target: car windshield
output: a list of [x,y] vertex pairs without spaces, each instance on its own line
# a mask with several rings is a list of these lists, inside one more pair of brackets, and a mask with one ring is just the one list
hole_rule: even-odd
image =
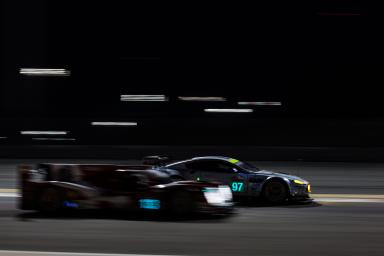
[[248,170],[246,171],[256,172],[261,170],[250,163],[248,162],[244,162],[240,161],[236,163],[236,165],[243,169]]

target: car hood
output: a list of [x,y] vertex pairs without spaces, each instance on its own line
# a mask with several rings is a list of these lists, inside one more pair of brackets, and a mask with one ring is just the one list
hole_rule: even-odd
[[302,181],[306,183],[308,183],[309,182],[300,177],[293,175],[285,173],[275,172],[270,171],[266,170],[261,170],[259,171],[253,172],[250,174],[255,176],[260,175],[265,175],[271,177],[277,177],[284,178],[292,180],[298,180]]

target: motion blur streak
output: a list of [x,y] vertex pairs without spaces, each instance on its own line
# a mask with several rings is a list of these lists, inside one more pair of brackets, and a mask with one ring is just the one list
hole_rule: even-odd
[[7,139],[7,137],[0,137],[0,139]]
[[5,198],[10,198],[19,197],[19,194],[17,189],[1,189],[0,187],[0,197]]
[[222,97],[189,97],[179,96],[178,99],[182,101],[226,101],[226,98]]
[[163,102],[168,101],[168,98],[164,95],[121,95],[120,99],[122,100],[120,101],[156,101]]
[[[65,217],[48,217],[32,212],[22,212],[17,209],[18,197],[0,197],[0,250],[14,250],[36,252],[58,252],[67,251],[87,253],[91,252],[124,254],[129,253],[148,255],[191,255],[212,256],[271,255],[297,256],[299,251],[311,256],[343,256],[360,255],[383,256],[384,216],[384,203],[358,202],[316,202],[317,196],[347,197],[352,196],[356,199],[364,197],[384,197],[384,163],[304,162],[276,162],[250,161],[264,170],[277,170],[302,176],[310,180],[313,185],[315,202],[311,204],[301,204],[274,206],[254,205],[238,206],[235,215],[225,219],[167,220],[141,216],[123,216],[112,214],[82,214]],[[16,168],[21,164],[31,164],[44,161],[67,163],[90,163],[90,159],[15,159],[0,159],[0,193],[16,193],[18,186]],[[121,164],[134,165],[141,163],[141,159],[121,159]],[[116,160],[93,159],[92,163],[103,164],[116,163]],[[47,254],[39,253],[32,256]]]
[[[337,202],[344,203],[342,202],[365,203],[384,203],[384,195],[380,195],[352,194],[311,194],[311,197],[315,199],[316,202]],[[19,191],[16,189],[0,189],[0,197],[7,197],[11,198],[15,197],[19,197]]]
[[66,256],[168,256],[166,255],[158,255],[138,254],[118,254],[98,253],[83,253],[63,252],[54,252],[34,251],[14,251],[0,250],[0,256],[22,256],[41,255],[45,255]]
[[0,193],[0,197],[8,198],[19,197],[19,195],[14,193]]
[[338,203],[384,203],[384,199],[365,199],[347,198],[319,198],[314,201],[319,202],[324,202],[333,203],[331,202]]
[[21,131],[20,133],[23,135],[66,135],[69,133],[66,131]]
[[207,112],[218,113],[252,113],[253,111],[253,109],[206,109],[203,111]]
[[43,141],[76,141],[76,139],[74,138],[32,138],[32,140]]
[[357,194],[313,194],[312,197],[318,202],[328,202],[347,203],[384,203],[384,195],[377,195]]
[[384,195],[370,194],[312,194],[312,197],[317,198],[347,198],[368,199],[384,199]]
[[19,191],[16,189],[1,189],[0,187],[0,193],[15,193]]
[[92,122],[91,124],[94,126],[137,126],[137,122]]
[[18,72],[22,75],[29,76],[70,76],[71,74],[72,73],[68,70],[64,69],[47,69],[29,68],[23,68]]
[[264,106],[282,106],[282,103],[280,102],[238,102],[238,105],[247,105]]

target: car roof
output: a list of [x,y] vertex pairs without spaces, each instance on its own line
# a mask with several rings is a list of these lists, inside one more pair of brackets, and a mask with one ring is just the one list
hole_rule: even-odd
[[195,157],[189,160],[218,160],[229,161],[234,158],[232,158],[223,156],[204,156],[200,157]]
[[171,163],[166,165],[166,167],[170,167],[176,165],[185,163],[194,161],[203,160],[219,160],[227,162],[234,163],[240,162],[240,161],[230,157],[220,156],[202,156],[200,157],[196,157],[180,161],[174,162]]

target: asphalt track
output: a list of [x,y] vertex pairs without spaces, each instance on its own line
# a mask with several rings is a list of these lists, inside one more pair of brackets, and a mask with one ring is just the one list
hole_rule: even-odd
[[[15,169],[17,164],[41,161],[39,160],[0,160],[0,196],[0,219],[0,255],[43,255],[73,255],[95,255],[127,254],[150,255],[365,255],[384,255],[384,164],[362,163],[316,163],[294,162],[283,163],[259,162],[258,166],[267,169],[297,174],[311,181],[316,200],[314,204],[273,206],[258,205],[238,207],[237,214],[229,218],[217,219],[168,220],[151,217],[133,217],[93,214],[89,216],[80,215],[50,218],[31,213],[20,214],[16,207],[17,198],[11,196],[17,187]],[[72,252],[76,254],[57,254],[57,252]]]

